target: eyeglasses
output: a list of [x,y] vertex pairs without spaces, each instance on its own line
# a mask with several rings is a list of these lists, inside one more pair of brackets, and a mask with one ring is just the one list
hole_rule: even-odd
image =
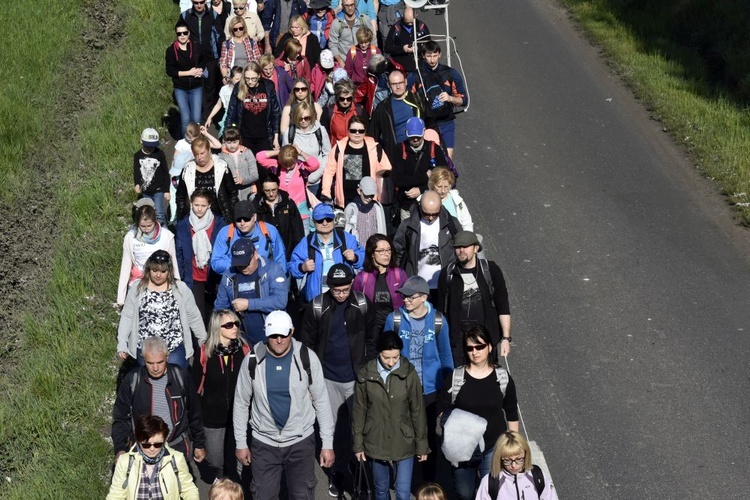
[[302,116],[304,117],[300,117],[299,120],[300,122],[305,121],[311,121],[312,119],[312,117],[310,116]]
[[239,5],[234,7],[235,10],[244,10],[246,9],[246,5],[243,5],[239,6]]
[[391,86],[398,86],[405,85],[405,81],[400,81],[396,82],[389,82]]
[[314,221],[319,224],[328,223],[332,223],[334,219],[329,217]]
[[250,76],[246,76],[244,77],[246,81],[257,81],[259,80],[259,76],[253,76],[255,77]]
[[189,35],[189,31],[176,31],[176,35],[179,36],[187,36]]
[[307,92],[308,90],[308,88],[306,87],[296,87],[293,89],[295,93],[298,92]]
[[350,102],[354,99],[353,98],[352,96],[347,97],[341,96],[339,98],[338,96],[338,101],[345,102]]
[[144,443],[140,443],[141,448],[144,449],[151,449],[152,447],[156,449],[160,449],[164,446],[164,442],[146,443],[148,442]]
[[378,249],[374,250],[375,253],[382,254],[388,254],[392,253],[392,249],[390,248],[386,249]]
[[425,294],[417,293],[419,294],[414,294],[410,296],[404,296],[403,299],[406,302],[411,302],[416,299],[423,297],[427,297],[426,296]]
[[243,32],[244,31],[244,27],[239,26],[241,27],[236,27],[231,30],[235,33],[239,32]]
[[240,218],[235,219],[236,222],[249,222],[253,219],[251,218],[242,217]]
[[503,458],[502,461],[503,465],[507,466],[516,465],[523,465],[525,460],[525,456],[523,456],[515,459]]
[[337,289],[331,288],[330,290],[333,295],[339,296],[343,296],[349,294],[351,291],[352,287],[351,286],[344,289]]
[[239,322],[241,321],[233,321],[221,324],[221,327],[225,329],[232,329],[233,327],[240,328],[241,323]]
[[488,344],[484,343],[486,344],[468,345],[464,346],[464,351],[468,353],[470,353],[474,351],[481,351],[488,347]]
[[363,134],[365,133],[365,129],[351,128],[349,128],[349,132],[353,134]]
[[276,340],[288,337],[288,335],[276,334],[274,334],[267,337],[267,338],[271,340]]

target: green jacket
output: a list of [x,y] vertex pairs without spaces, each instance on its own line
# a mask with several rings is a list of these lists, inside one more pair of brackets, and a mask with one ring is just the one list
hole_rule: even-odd
[[353,415],[354,453],[365,451],[366,456],[377,460],[396,461],[419,455],[425,455],[429,453],[427,438],[427,424],[421,386],[418,375],[413,366],[405,357],[401,356],[399,368],[392,372],[384,383],[377,370],[378,359],[371,360],[359,370],[356,382]]

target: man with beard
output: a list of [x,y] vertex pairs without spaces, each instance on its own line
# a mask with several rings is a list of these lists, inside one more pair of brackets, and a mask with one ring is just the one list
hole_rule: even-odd
[[475,233],[468,231],[461,231],[454,236],[453,244],[457,262],[449,265],[441,271],[438,281],[438,300],[435,306],[449,318],[454,363],[458,366],[463,358],[464,353],[461,349],[463,332],[473,325],[481,325],[487,329],[500,355],[505,356],[509,353],[511,341],[511,320],[507,288],[502,270],[495,262],[477,257],[482,247]]

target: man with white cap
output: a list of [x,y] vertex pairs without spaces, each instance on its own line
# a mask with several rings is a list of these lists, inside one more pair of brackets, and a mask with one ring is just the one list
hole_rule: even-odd
[[401,143],[401,148],[394,157],[392,164],[392,177],[394,186],[397,190],[396,199],[400,209],[400,217],[402,221],[407,219],[418,198],[428,189],[428,177],[431,170],[437,167],[447,167],[448,163],[443,149],[439,143],[425,139],[425,123],[420,117],[413,117],[406,121],[406,140]]
[[357,188],[357,197],[345,207],[344,213],[345,217],[345,231],[349,232],[354,235],[364,248],[368,238],[374,234],[387,234],[386,220],[382,205],[374,199],[377,192],[376,181],[370,176],[366,176],[361,179]]
[[134,154],[134,191],[141,196],[149,198],[154,201],[158,221],[162,226],[166,226],[166,216],[165,203],[170,201],[170,180],[169,169],[165,154],[160,148],[160,141],[158,132],[152,128],[145,128],[141,135],[142,148]]
[[496,263],[479,257],[482,246],[476,234],[469,231],[461,231],[454,235],[452,244],[456,257],[456,261],[443,268],[438,279],[438,296],[436,305],[450,320],[454,362],[458,363],[463,360],[462,339],[463,332],[473,325],[480,325],[486,328],[499,354],[504,357],[509,353],[511,344],[511,320],[508,293],[503,273]]
[[[255,345],[252,353],[244,359],[236,385],[233,418],[236,446],[235,456],[242,465],[252,467],[252,479],[250,490],[255,500],[278,499],[282,472],[286,473],[288,496],[295,499],[313,499],[317,481],[314,467],[315,445],[314,427],[317,419],[322,445],[319,464],[323,467],[331,467],[335,459],[333,449],[333,419],[320,362],[317,355],[292,337],[294,330],[291,319],[285,311],[274,311],[265,318],[266,341]],[[248,420],[253,432],[249,443],[247,429]]]

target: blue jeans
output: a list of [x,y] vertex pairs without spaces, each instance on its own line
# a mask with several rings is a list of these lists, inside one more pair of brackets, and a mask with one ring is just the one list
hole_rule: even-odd
[[[392,462],[395,477],[394,486],[397,500],[410,500],[411,481],[414,461],[414,457]],[[389,488],[391,476],[391,468],[388,462],[371,459],[375,494],[375,500],[390,500]]]
[[[476,489],[480,479],[489,474],[494,447],[490,447],[482,454],[481,461],[474,460],[460,463],[458,468],[453,468],[453,473],[456,493],[459,500],[471,500],[475,498]],[[476,475],[479,471],[479,476]]]
[[[179,366],[184,369],[188,370],[188,362],[186,356],[186,352],[185,347],[183,343],[170,352],[167,361],[168,364],[174,364]],[[138,348],[137,353],[137,361],[141,366],[145,366],[145,362],[142,356],[141,350],[142,349]]]
[[166,225],[165,201],[163,192],[159,192],[152,194],[148,194],[144,193],[143,197],[149,198],[154,201],[156,214],[158,222],[163,226],[167,226]]
[[181,122],[181,130],[184,137],[188,123],[192,121],[194,122],[201,123],[201,115],[203,91],[202,87],[198,87],[191,90],[186,90],[174,88],[174,95],[180,112]]

